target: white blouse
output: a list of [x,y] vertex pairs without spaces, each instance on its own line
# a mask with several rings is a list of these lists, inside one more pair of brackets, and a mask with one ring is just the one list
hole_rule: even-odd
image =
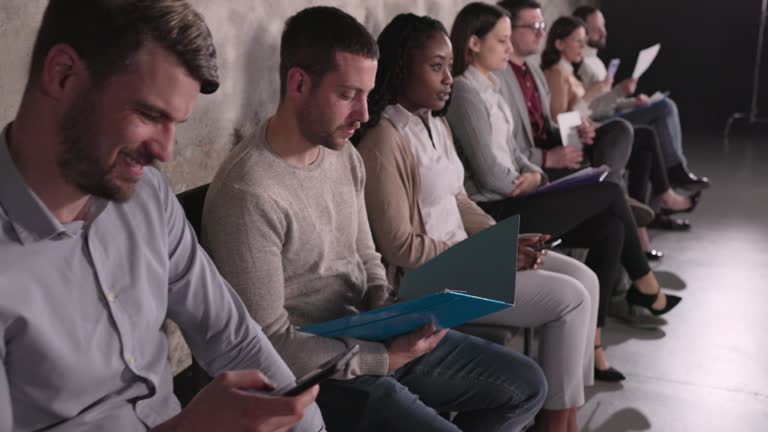
[[383,117],[389,119],[408,142],[417,162],[421,183],[420,204],[427,234],[431,238],[453,244],[467,238],[455,196],[462,191],[464,179],[464,170],[453,146],[449,130],[444,122],[435,118],[429,113],[425,113],[429,127],[429,132],[421,119],[398,104],[388,106],[382,113]]

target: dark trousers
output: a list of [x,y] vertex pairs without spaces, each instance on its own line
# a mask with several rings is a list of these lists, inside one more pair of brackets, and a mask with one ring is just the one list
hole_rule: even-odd
[[682,145],[682,134],[678,110],[676,105],[672,99],[667,98],[662,101],[647,107],[632,111],[623,115],[624,118],[634,125],[646,125],[652,127],[658,135],[661,150],[665,168],[669,168],[678,164],[687,165]]
[[498,221],[517,214],[521,217],[521,232],[550,234],[554,237],[562,237],[564,247],[589,248],[586,264],[597,275],[600,285],[600,301],[598,311],[598,328],[603,326],[613,288],[619,275],[620,265],[624,267],[632,280],[637,280],[651,271],[640,244],[636,226],[620,186],[609,181],[579,188],[493,202],[479,203],[482,208]]
[[[605,180],[619,184],[623,184],[623,174],[629,159],[632,148],[633,138],[633,129],[630,123],[620,118],[610,120],[597,128],[593,144],[584,146],[583,150],[585,159],[581,167],[607,165],[612,169]],[[545,171],[551,180],[555,180],[577,171],[576,169],[562,168],[546,169]]]
[[670,185],[657,134],[653,128],[646,126],[635,126],[635,141],[628,165],[628,182],[627,187],[629,196],[641,202],[648,203],[651,197],[659,195],[670,189]]

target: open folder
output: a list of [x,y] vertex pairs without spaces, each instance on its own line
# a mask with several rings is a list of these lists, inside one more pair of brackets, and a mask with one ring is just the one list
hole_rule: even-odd
[[454,327],[510,307],[514,302],[517,243],[519,227],[519,216],[513,216],[458,243],[418,268],[407,273],[400,283],[400,297],[406,300],[393,305],[358,314],[300,328],[301,331],[327,337],[351,337],[363,340],[384,340],[413,331],[429,323],[434,323],[439,329]]
[[473,296],[462,293],[448,291],[400,303],[374,310],[330,321],[301,328],[300,331],[326,337],[350,337],[362,340],[380,341],[388,339],[411,332],[430,323],[435,324],[438,329],[449,328],[468,322],[510,307],[512,306],[506,303]]

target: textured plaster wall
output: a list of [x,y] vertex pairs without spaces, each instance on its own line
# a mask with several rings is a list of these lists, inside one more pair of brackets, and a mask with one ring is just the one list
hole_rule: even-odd
[[[274,1],[254,0],[193,0],[193,4],[204,14],[211,28],[219,53],[222,86],[216,94],[199,98],[191,120],[180,128],[175,160],[163,167],[175,190],[180,191],[209,181],[219,163],[240,135],[249,131],[275,109],[278,93],[278,57],[279,39],[284,20],[299,10],[310,5],[327,4],[340,7],[360,20],[376,35],[393,16],[402,12],[431,15],[443,21],[449,29],[458,10],[470,1],[464,0],[332,0],[327,1],[293,0]],[[0,0],[0,52],[4,53],[4,59],[0,64],[0,122],[4,124],[13,118],[25,83],[30,51],[46,2],[42,0]],[[548,23],[561,14],[570,12],[577,5],[590,2],[590,0],[543,0],[544,10]]]
[[[469,0],[330,0],[326,1],[298,0],[269,1],[263,0],[191,0],[209,23],[217,46],[222,86],[216,94],[200,97],[190,120],[178,129],[178,144],[174,161],[165,165],[163,169],[175,191],[179,192],[210,181],[218,165],[240,136],[246,134],[275,110],[279,89],[278,67],[279,61],[279,40],[284,20],[306,6],[325,4],[340,7],[362,22],[376,35],[398,13],[411,12],[421,15],[430,15],[442,21],[449,30],[455,16]],[[0,127],[13,119],[25,84],[30,53],[46,2],[42,0],[0,0],[0,52],[4,54],[0,67]],[[551,23],[558,15],[570,13],[577,5],[595,2],[591,0],[541,0],[547,22]],[[175,329],[171,329],[172,355],[175,370],[179,371],[189,364],[188,352]]]

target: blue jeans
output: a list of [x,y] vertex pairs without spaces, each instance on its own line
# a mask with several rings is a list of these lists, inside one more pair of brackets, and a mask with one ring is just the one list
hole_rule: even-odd
[[682,145],[682,135],[678,109],[674,101],[669,98],[667,98],[662,101],[649,107],[636,110],[621,116],[634,125],[645,125],[654,128],[658,137],[666,168],[679,164],[686,166],[687,164]]
[[[530,421],[543,405],[547,391],[546,379],[538,365],[526,357],[496,344],[450,330],[433,351],[409,363],[392,374],[384,376],[364,376],[345,381],[328,381],[321,386],[319,402],[330,431],[334,422],[333,415],[360,416],[353,422],[362,431],[440,432],[481,431],[517,431]],[[437,412],[459,412],[452,423],[442,417]],[[351,404],[359,409],[337,410]],[[327,387],[332,387],[328,393],[333,397],[322,397]],[[363,408],[359,402],[362,398],[367,400]],[[336,407],[330,411],[323,408],[330,405]]]

